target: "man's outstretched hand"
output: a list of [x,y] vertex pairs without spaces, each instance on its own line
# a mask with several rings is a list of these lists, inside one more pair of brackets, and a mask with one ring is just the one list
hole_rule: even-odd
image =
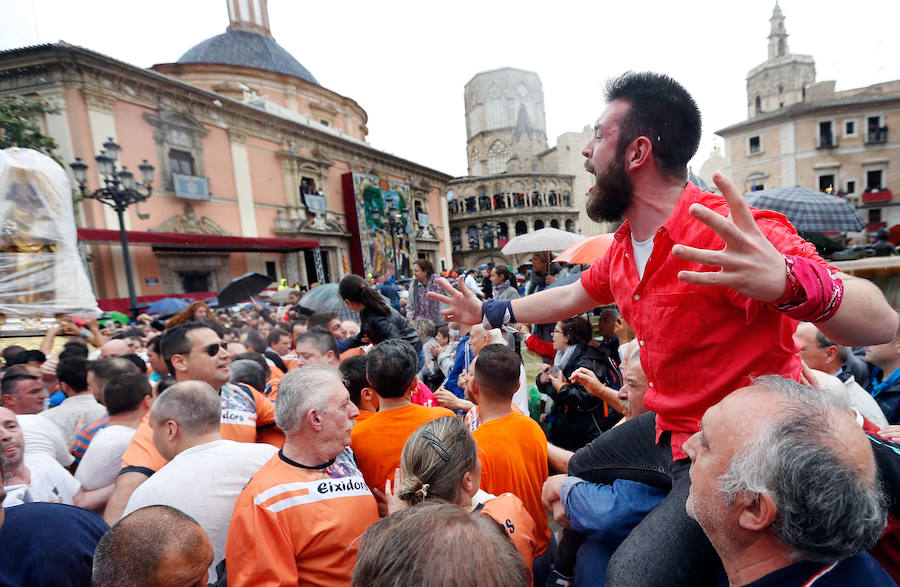
[[440,311],[447,322],[456,322],[467,325],[473,325],[482,322],[481,301],[465,285],[464,280],[460,278],[457,282],[458,291],[445,278],[438,278],[437,282],[448,295],[442,295],[432,291],[426,294],[430,297],[449,307]]
[[713,178],[725,199],[731,212],[727,218],[700,204],[692,204],[690,214],[715,232],[726,243],[722,250],[699,249],[680,244],[674,246],[672,252],[676,257],[710,267],[716,267],[718,271],[699,272],[695,271],[680,271],[678,278],[687,283],[714,286],[727,286],[750,298],[761,301],[770,301],[778,299],[784,294],[786,286],[786,270],[784,257],[768,240],[757,225],[745,200],[734,184],[718,171]]

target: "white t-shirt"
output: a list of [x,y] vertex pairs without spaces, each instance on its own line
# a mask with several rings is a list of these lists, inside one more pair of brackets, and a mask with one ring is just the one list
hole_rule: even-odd
[[51,456],[42,453],[25,455],[25,466],[30,470],[31,480],[29,485],[22,484],[4,487],[7,496],[3,503],[3,507],[8,507],[30,502],[54,502],[72,505],[74,496],[78,493],[81,487],[80,483]]
[[644,241],[636,241],[632,235],[631,238],[634,255],[634,260],[639,277],[642,279],[646,265],[652,253],[654,245],[654,241],[652,237]]
[[[80,426],[91,423],[105,414],[106,410],[102,404],[98,403],[90,392],[84,394],[67,397],[60,405],[45,411],[41,415],[56,424],[62,432],[64,440],[67,445],[72,443]],[[82,418],[82,424],[78,425],[78,420]]]
[[99,431],[94,437],[88,447],[75,473],[75,477],[79,480],[85,490],[94,490],[112,484],[122,467],[122,457],[130,442],[136,430],[128,426],[116,425],[108,425]]
[[61,431],[58,426],[40,414],[25,414],[16,416],[24,436],[25,454],[46,454],[57,460],[63,467],[67,467],[74,462],[74,456],[69,452]]
[[236,442],[228,440],[217,440],[184,450],[136,489],[132,495],[123,513],[123,517],[140,508],[152,505],[167,505],[177,508],[195,519],[207,534],[214,548],[214,558],[209,569],[211,584],[218,578],[215,568],[225,556],[225,547],[228,529],[237,497],[250,479],[279,449],[271,445]]

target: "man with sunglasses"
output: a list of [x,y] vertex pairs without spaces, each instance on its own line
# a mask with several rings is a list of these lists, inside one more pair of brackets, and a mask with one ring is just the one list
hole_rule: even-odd
[[[205,382],[218,391],[222,402],[220,428],[222,439],[244,442],[257,442],[258,432],[275,426],[273,403],[261,393],[246,386],[229,383],[229,355],[220,336],[207,325],[197,322],[190,322],[165,331],[160,345],[162,354],[170,372],[178,382],[194,380]],[[166,460],[153,446],[151,429],[146,417],[138,428],[123,458],[122,469],[117,477],[115,489],[108,503],[104,517],[110,524],[118,521],[131,495],[137,487],[156,471],[166,464]]]

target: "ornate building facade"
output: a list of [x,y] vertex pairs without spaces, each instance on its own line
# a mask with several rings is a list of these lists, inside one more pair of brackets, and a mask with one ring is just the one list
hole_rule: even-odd
[[[579,215],[574,196],[574,176],[562,168],[559,146],[548,148],[542,85],[537,73],[510,68],[478,73],[465,85],[465,116],[467,135],[468,177],[448,181],[450,241],[452,245],[454,266],[474,267],[483,263],[509,261],[500,255],[500,249],[509,238],[545,227],[553,227],[572,232],[578,231]],[[571,146],[566,144],[565,154],[571,151]]]
[[724,153],[716,153],[702,166],[701,175],[709,182],[713,172],[720,169],[746,191],[798,185],[843,196],[857,205],[870,230],[900,225],[900,201],[893,196],[900,182],[900,141],[892,129],[900,128],[900,80],[840,91],[835,91],[835,81],[815,82],[815,63],[811,56],[790,54],[784,16],[776,3],[770,22],[767,60],[750,71],[747,78],[748,119],[718,131],[725,142]]
[[[19,96],[43,99],[59,109],[42,120],[47,133],[58,141],[58,154],[65,163],[79,157],[88,163],[88,188],[95,189],[101,184],[94,158],[109,137],[121,145],[121,163],[132,169],[146,158],[157,170],[153,194],[141,207],[127,210],[126,227],[137,246],[130,248],[136,273],[135,285],[139,296],[216,291],[234,277],[251,270],[299,284],[339,280],[346,272],[372,272],[378,259],[381,274],[398,271],[417,256],[430,258],[436,266],[449,265],[451,254],[445,195],[449,175],[373,148],[366,141],[368,116],[359,104],[320,85],[310,72],[274,41],[269,30],[267,0],[227,0],[230,24],[226,32],[195,45],[176,62],[143,69],[65,42],[0,52],[0,97]],[[127,292],[120,247],[107,239],[102,229],[119,229],[114,211],[88,199],[79,204],[81,234],[97,298],[123,298]],[[358,225],[356,188],[364,178],[366,187],[384,191],[377,217],[386,215],[389,202],[395,206],[393,227],[399,246],[391,251],[373,251],[374,241],[384,242],[384,223]],[[164,237],[173,233],[183,235],[180,240]]]

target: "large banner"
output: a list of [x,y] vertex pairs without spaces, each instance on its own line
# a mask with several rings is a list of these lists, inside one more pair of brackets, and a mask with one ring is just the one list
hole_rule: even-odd
[[357,173],[344,174],[344,189],[345,211],[353,242],[351,253],[352,270],[365,276],[404,277],[411,275],[411,262],[417,258],[412,223],[410,188],[409,184],[384,179],[377,176]]

